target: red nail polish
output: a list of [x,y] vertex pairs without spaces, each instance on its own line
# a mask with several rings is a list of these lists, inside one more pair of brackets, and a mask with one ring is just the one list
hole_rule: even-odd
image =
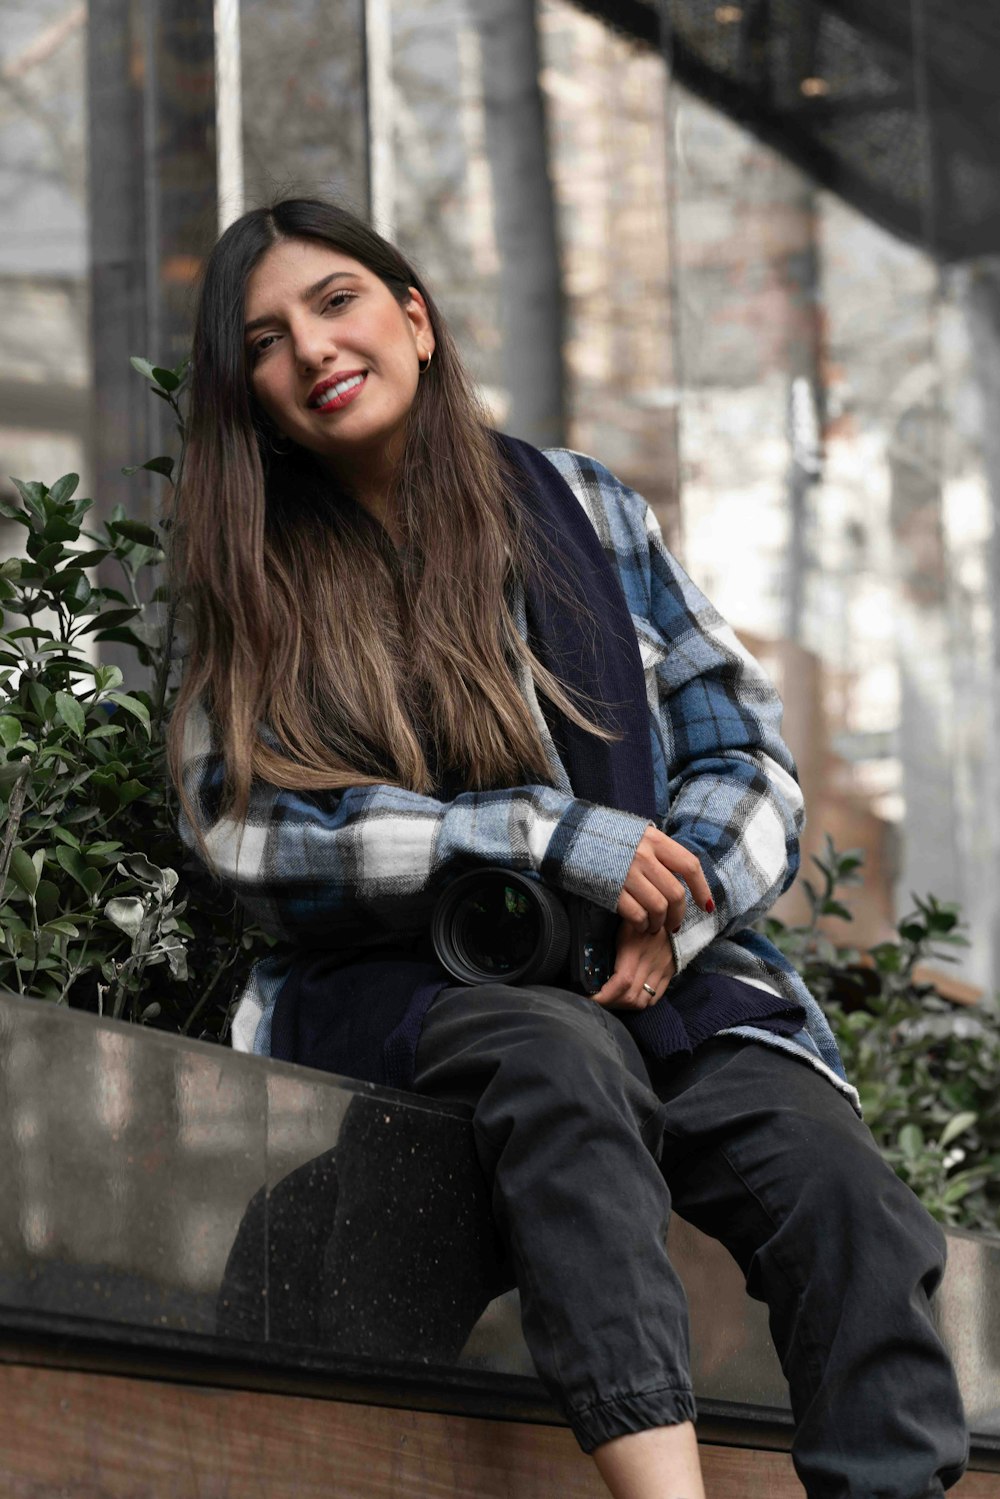
[[710,897],[706,903],[705,908],[706,912],[710,914],[714,912],[715,908],[714,902]]

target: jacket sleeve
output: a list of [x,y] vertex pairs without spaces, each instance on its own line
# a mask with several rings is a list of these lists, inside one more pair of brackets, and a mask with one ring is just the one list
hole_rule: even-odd
[[712,891],[716,911],[707,915],[688,897],[686,915],[674,941],[678,973],[716,937],[728,935],[763,914],[793,882],[799,866],[799,836],[804,824],[804,805],[793,758],[781,735],[782,705],[767,675],[666,548],[654,513],[643,501],[649,563],[648,583],[659,716],[667,767],[669,808],[662,830],[698,856]]
[[[317,947],[368,947],[414,935],[426,926],[434,901],[448,879],[478,864],[492,864],[536,875],[614,911],[635,850],[648,822],[640,816],[598,806],[543,784],[463,794],[448,803],[387,784],[320,792],[285,790],[254,780],[247,816],[240,822],[219,813],[223,781],[223,760],[204,709],[193,707],[186,726],[183,775],[215,873],[268,933],[282,939]],[[178,829],[185,844],[201,858],[190,822],[182,815]]]

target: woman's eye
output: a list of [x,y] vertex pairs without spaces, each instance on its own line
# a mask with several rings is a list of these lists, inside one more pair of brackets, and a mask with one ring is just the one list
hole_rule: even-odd
[[[344,290],[338,290],[331,295],[323,305],[323,311],[344,306],[349,301],[355,299],[356,293]],[[253,344],[250,349],[251,360],[255,360],[269,349],[271,343],[278,335],[264,335]]]

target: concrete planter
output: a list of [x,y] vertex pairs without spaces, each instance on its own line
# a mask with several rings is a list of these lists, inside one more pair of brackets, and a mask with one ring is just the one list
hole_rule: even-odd
[[[535,1376],[520,1331],[515,1292],[504,1293],[486,1199],[465,1114],[402,1094],[4,995],[0,1000],[0,1153],[6,1197],[0,1237],[0,1315],[6,1340],[78,1349],[77,1366],[113,1353],[133,1366],[179,1359],[188,1377],[259,1388],[363,1389],[407,1406],[558,1423]],[[788,1431],[787,1389],[767,1334],[765,1308],[747,1298],[738,1269],[722,1248],[677,1219],[669,1235],[672,1256],[689,1294],[698,1407],[711,1418]],[[951,1231],[948,1275],[935,1303],[939,1322],[956,1362],[977,1450],[1000,1466],[1000,1239]]]

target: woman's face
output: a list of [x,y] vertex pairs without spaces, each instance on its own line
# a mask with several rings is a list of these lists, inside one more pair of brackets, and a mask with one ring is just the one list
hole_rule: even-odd
[[250,278],[245,300],[246,348],[254,396],[280,432],[318,456],[330,470],[360,492],[386,485],[401,452],[406,418],[418,387],[418,363],[434,350],[434,337],[423,297],[411,286],[409,303],[401,307],[384,282],[350,256],[314,241],[282,241],[269,250]]

